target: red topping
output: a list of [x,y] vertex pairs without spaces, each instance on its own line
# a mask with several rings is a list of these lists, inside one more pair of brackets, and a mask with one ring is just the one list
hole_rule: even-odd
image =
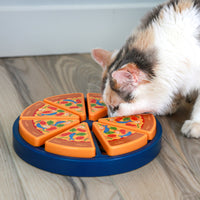
[[57,110],[57,108],[51,106],[47,107],[52,110]]
[[123,117],[118,117],[115,119],[115,121],[119,121],[123,119]]
[[56,116],[60,116],[64,115],[64,113],[57,113]]
[[47,129],[45,130],[48,131],[49,131],[57,129],[56,127],[51,127]]
[[51,111],[43,111],[42,113],[46,114],[51,113]]
[[71,134],[71,132],[69,132],[61,134],[61,137],[63,137]]
[[109,134],[108,137],[116,137],[116,135],[114,134]]
[[95,99],[91,99],[91,103],[96,103],[96,100]]
[[95,106],[95,108],[104,108],[104,106]]
[[46,125],[46,122],[45,121],[41,121],[40,124],[42,125]]
[[71,108],[69,109],[80,108],[77,106],[72,106],[68,108]]
[[127,126],[131,126],[136,127],[136,125],[134,124],[126,123]]
[[118,130],[121,132],[119,133],[125,134],[127,132],[123,129]]
[[76,137],[76,140],[80,140],[84,138],[83,136],[80,136]]
[[139,119],[135,116],[133,116],[130,118],[134,121],[138,120]]
[[77,130],[81,132],[86,132],[86,130],[84,129],[78,128]]

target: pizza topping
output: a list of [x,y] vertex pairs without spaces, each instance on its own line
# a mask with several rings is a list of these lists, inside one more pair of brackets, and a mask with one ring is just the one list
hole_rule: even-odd
[[[90,157],[94,156],[95,149],[89,128],[87,123],[80,123],[79,118],[82,122],[86,119],[85,100],[82,93],[76,93],[72,94],[67,94],[55,96],[44,99],[44,102],[40,101],[33,104],[24,110],[20,117],[20,133],[24,139],[34,146],[39,146],[43,144],[48,140],[48,148],[54,149],[55,145],[66,147],[90,148],[88,150]],[[94,121],[99,119],[98,123],[94,122],[95,131],[97,132],[97,137],[102,145],[109,144],[109,151],[111,151],[111,155],[119,155],[127,151],[124,147],[120,146],[123,144],[128,146],[129,151],[140,147],[146,143],[147,139],[151,141],[154,137],[156,132],[156,122],[154,116],[150,114],[135,115],[131,116],[108,118],[104,118],[107,114],[107,109],[105,104],[102,99],[101,94],[95,93],[88,93],[87,96],[88,113],[89,119]],[[122,151],[112,149],[111,146],[119,148],[122,148]],[[69,156],[74,155],[78,157],[81,151],[77,151],[77,154],[69,154]],[[129,146],[131,142],[135,144],[134,148]],[[63,154],[61,155],[66,155],[65,150],[61,150]],[[83,157],[87,157],[86,152]]]

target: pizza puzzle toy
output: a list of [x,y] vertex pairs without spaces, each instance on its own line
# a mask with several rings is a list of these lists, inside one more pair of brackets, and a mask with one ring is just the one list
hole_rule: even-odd
[[13,126],[13,144],[15,152],[25,161],[30,164],[41,169],[64,175],[77,176],[103,176],[121,173],[136,169],[148,163],[157,156],[161,148],[161,143],[162,129],[158,120],[151,114],[145,114],[120,117],[106,118],[107,114],[107,108],[99,93],[88,93],[86,99],[82,93],[72,93],[70,94],[65,94],[49,97],[35,103],[26,108],[16,120]]

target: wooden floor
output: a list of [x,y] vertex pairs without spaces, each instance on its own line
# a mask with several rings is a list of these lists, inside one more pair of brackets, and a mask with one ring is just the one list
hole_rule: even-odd
[[152,162],[141,168],[124,174],[105,177],[87,178],[63,176],[50,173],[36,168],[26,163],[17,156],[13,149],[12,142],[12,126],[14,121],[19,115],[25,107],[37,101],[49,96],[65,93],[78,92],[82,92],[85,94],[89,92],[100,92],[100,86],[101,68],[94,63],[88,54],[80,55],[47,56],[37,57],[13,58],[4,58],[0,59],[0,200],[21,200],[25,199],[30,200],[95,200],[180,200],[200,200],[200,139],[188,139],[181,135],[180,128],[184,120],[188,118],[192,107],[188,104],[181,108],[175,115],[163,117],[158,117],[162,125],[163,129],[162,148],[160,153]]

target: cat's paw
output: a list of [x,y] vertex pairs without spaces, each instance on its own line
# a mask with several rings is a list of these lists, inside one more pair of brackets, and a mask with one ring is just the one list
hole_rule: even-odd
[[184,135],[187,137],[198,138],[200,138],[200,122],[198,122],[191,120],[186,120],[182,127],[181,131],[183,134]]

